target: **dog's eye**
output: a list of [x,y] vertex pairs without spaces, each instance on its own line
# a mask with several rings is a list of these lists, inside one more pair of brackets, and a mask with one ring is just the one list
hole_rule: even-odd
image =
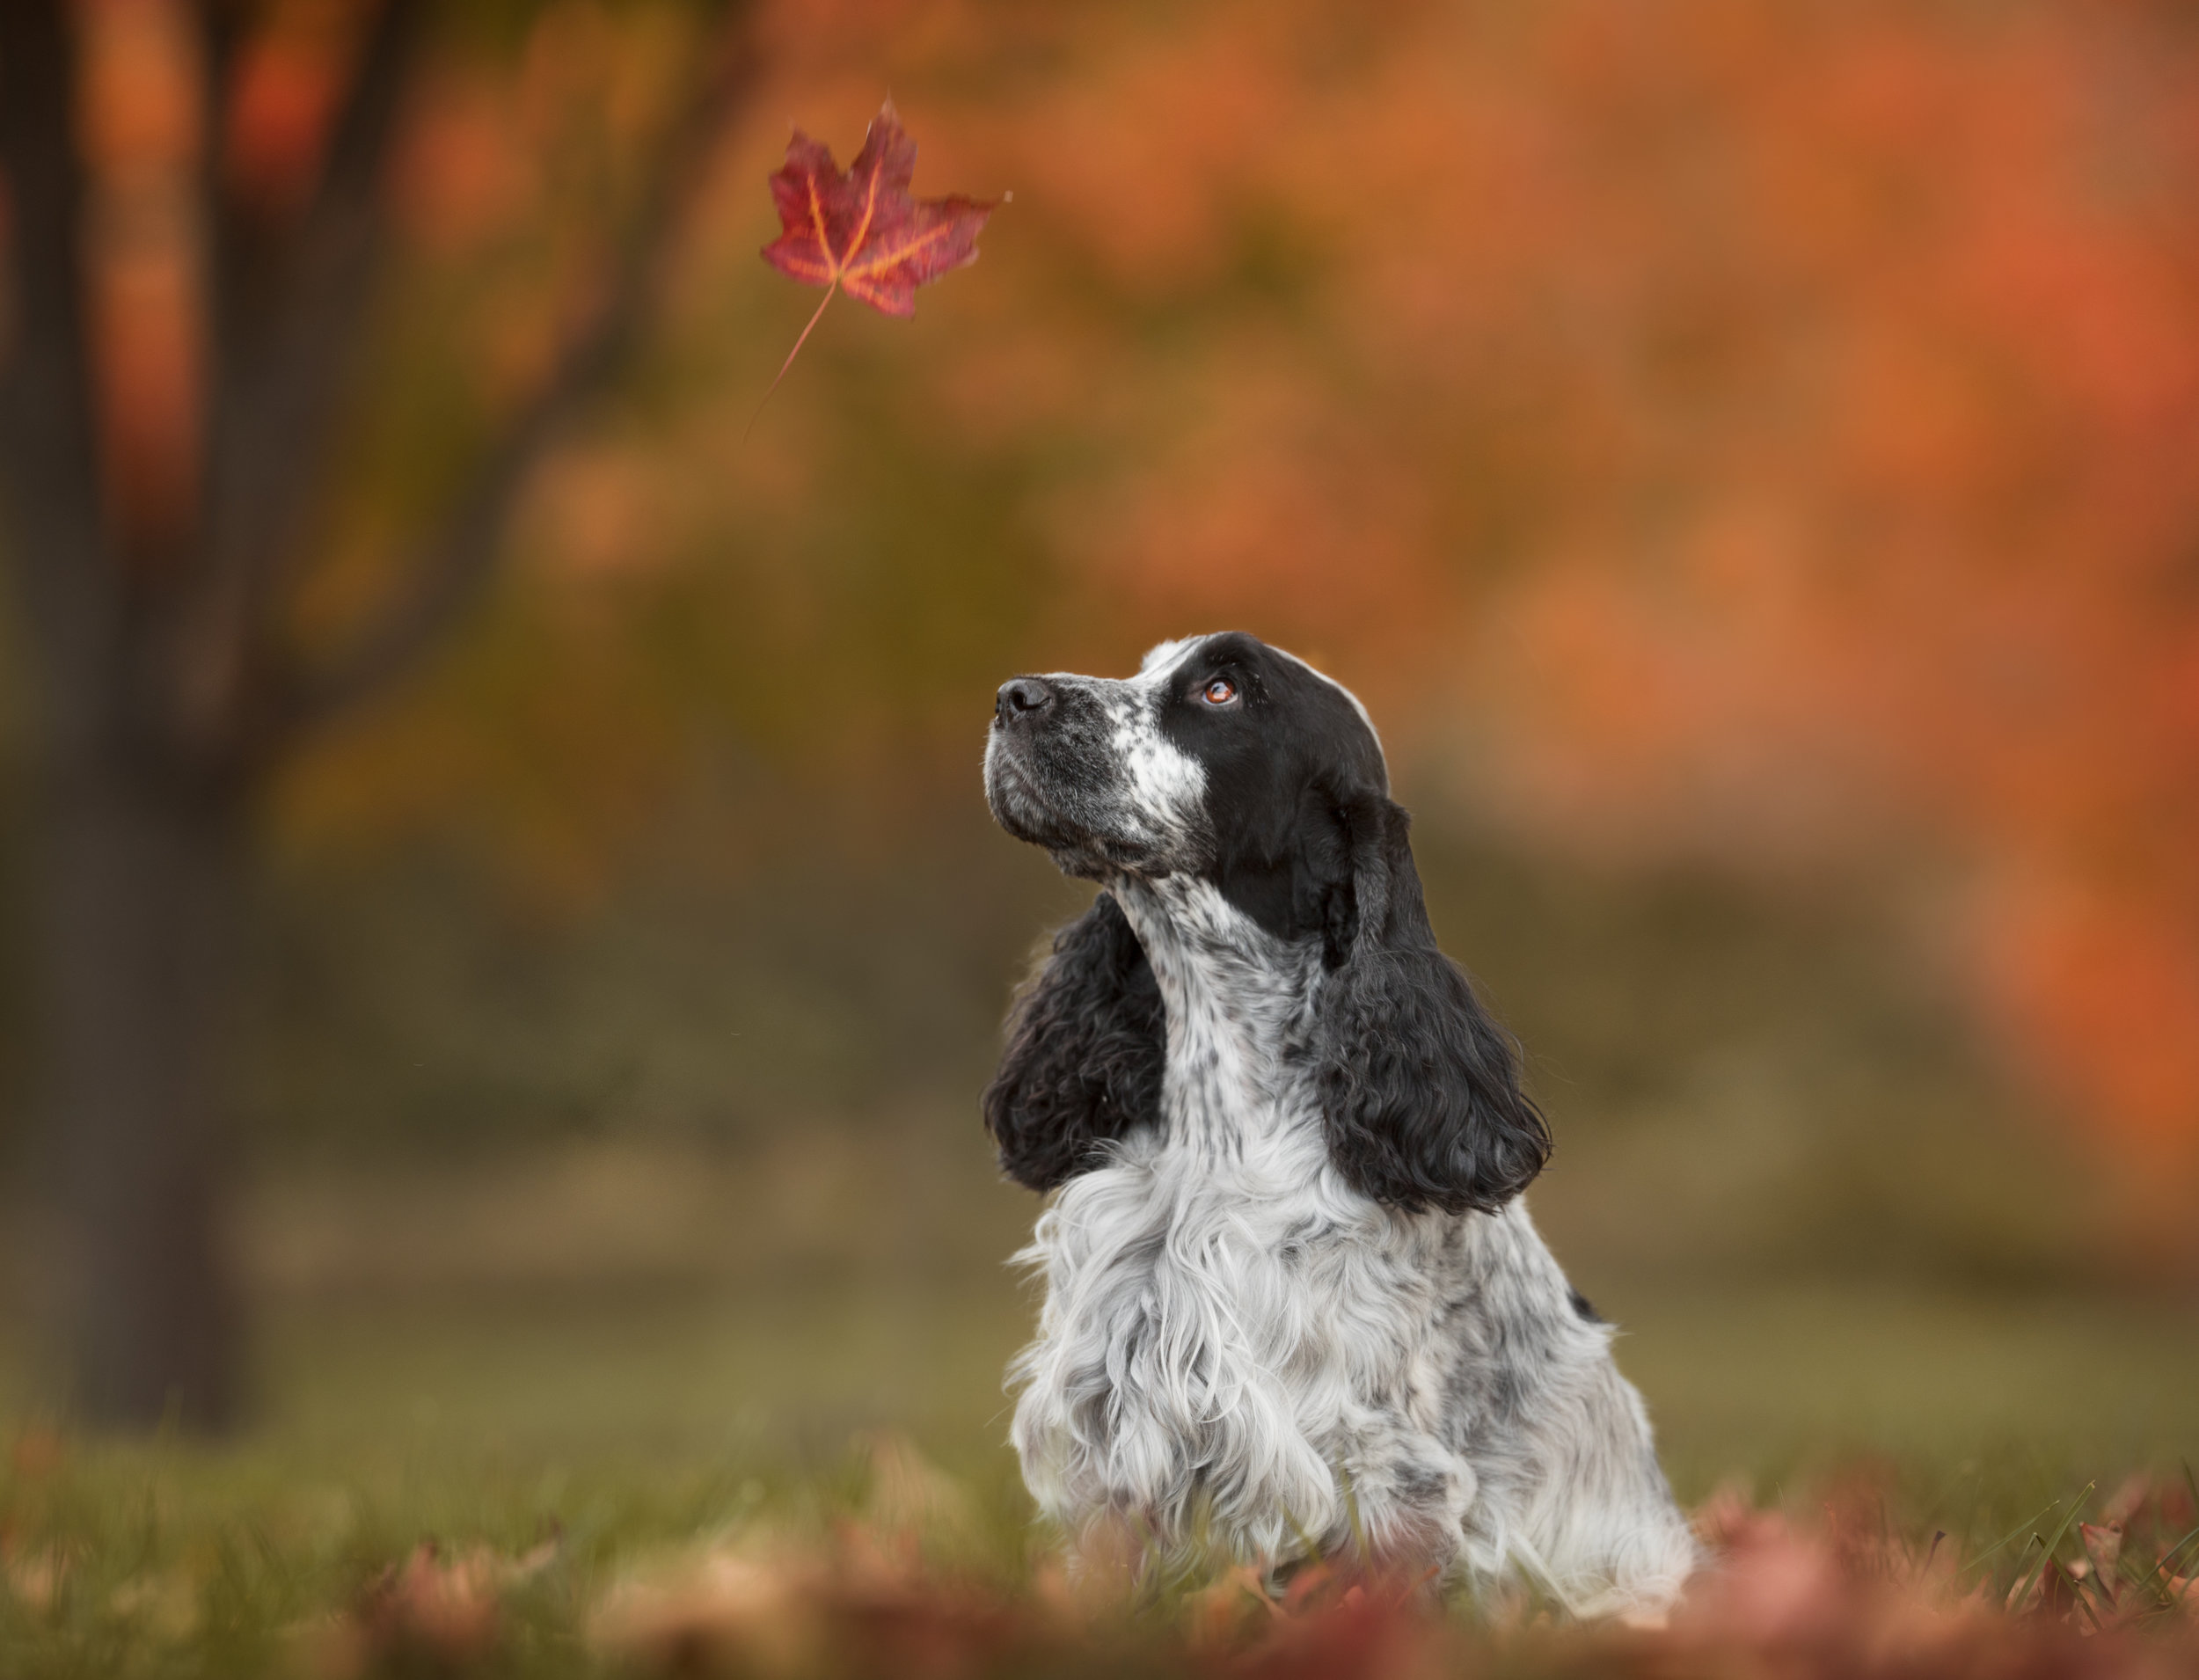
[[1226,705],[1237,697],[1238,690],[1231,681],[1224,677],[1215,677],[1203,689],[1203,698],[1210,705],[1217,706]]

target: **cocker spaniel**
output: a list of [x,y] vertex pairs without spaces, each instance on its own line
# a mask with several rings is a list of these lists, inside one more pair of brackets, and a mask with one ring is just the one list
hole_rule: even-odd
[[1162,1559],[1214,1546],[1274,1567],[1313,1555],[1357,1556],[1487,1584],[1521,1577],[1578,1613],[1655,1613],[1676,1597],[1698,1554],[1659,1467],[1641,1400],[1611,1361],[1612,1331],[1569,1286],[1520,1197],[1551,1149],[1545,1121],[1520,1089],[1515,1047],[1436,943],[1376,730],[1355,697],[1301,661],[1240,632],[1162,644],[1127,681],[1066,675],[1018,677],[1000,688],[984,764],[988,802],[1002,827],[1104,888],[1017,998],[983,1114],[1011,1178],[1054,1196],[1022,1257],[1044,1275],[1039,1336],[1015,1361],[1013,1442],[1035,1501],[1087,1550],[1106,1532]]

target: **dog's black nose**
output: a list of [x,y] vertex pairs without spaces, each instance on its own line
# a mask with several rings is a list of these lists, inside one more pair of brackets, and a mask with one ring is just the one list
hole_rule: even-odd
[[1003,724],[1013,722],[1019,718],[1039,711],[1053,702],[1053,691],[1046,683],[1035,677],[1018,677],[1002,685],[997,694],[996,717]]

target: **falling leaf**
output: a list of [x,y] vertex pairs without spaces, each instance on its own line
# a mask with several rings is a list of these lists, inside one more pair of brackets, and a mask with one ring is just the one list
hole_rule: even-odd
[[761,254],[784,274],[828,290],[779,371],[782,378],[836,289],[898,319],[913,317],[915,289],[977,259],[976,238],[997,203],[959,194],[919,201],[910,193],[917,149],[889,99],[870,125],[862,147],[847,172],[838,170],[829,149],[797,128],[789,143],[785,165],[769,179],[784,230]]

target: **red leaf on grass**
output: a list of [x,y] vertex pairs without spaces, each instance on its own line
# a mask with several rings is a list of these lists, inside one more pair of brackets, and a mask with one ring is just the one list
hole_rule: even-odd
[[862,147],[846,172],[839,171],[829,148],[797,129],[790,141],[785,164],[769,180],[784,230],[761,254],[784,274],[828,290],[779,372],[782,377],[836,289],[892,317],[912,318],[916,289],[977,259],[976,238],[997,203],[958,194],[920,201],[910,193],[917,149],[889,99],[870,125]]

